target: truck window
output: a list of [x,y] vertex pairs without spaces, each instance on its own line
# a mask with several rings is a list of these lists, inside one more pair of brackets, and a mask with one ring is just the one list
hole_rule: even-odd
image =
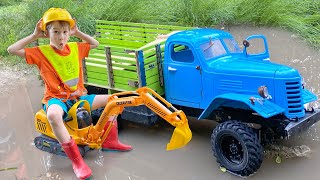
[[210,41],[205,43],[201,45],[200,44],[200,49],[201,49],[203,54],[205,58],[205,60],[207,60],[223,55],[227,53],[224,47],[219,39],[215,40],[210,40]]
[[227,47],[230,53],[241,53],[241,50],[237,43],[234,39],[230,38],[227,38],[223,39],[223,40]]
[[183,62],[192,63],[194,60],[194,56],[191,50],[187,45],[175,44],[170,47],[174,49],[171,50],[171,59],[174,61]]

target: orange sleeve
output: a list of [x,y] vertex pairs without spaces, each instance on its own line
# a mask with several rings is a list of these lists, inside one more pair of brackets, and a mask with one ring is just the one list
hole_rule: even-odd
[[90,44],[88,43],[78,42],[79,58],[81,60],[86,57],[88,57],[90,49]]
[[26,60],[27,64],[34,64],[38,66],[39,67],[41,61],[45,59],[44,55],[43,55],[38,47],[33,47],[31,48],[25,48],[25,50]]

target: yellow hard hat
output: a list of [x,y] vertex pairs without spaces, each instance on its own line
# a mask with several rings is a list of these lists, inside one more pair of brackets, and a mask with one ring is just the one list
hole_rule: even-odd
[[42,30],[45,31],[47,23],[54,21],[65,21],[69,22],[71,28],[75,25],[75,21],[74,20],[70,14],[66,9],[58,8],[49,8],[44,14],[42,18]]

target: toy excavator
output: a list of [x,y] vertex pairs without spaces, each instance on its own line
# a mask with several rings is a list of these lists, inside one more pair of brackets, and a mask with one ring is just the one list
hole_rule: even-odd
[[[191,130],[189,128],[188,121],[184,112],[176,109],[172,105],[151,89],[146,87],[142,87],[134,91],[116,93],[110,96],[108,102],[103,111],[99,119],[95,125],[91,124],[83,128],[83,121],[89,122],[83,117],[91,118],[90,104],[86,101],[79,101],[73,105],[68,112],[68,116],[64,123],[69,133],[75,141],[82,156],[91,149],[99,149],[106,138],[113,124],[112,122],[104,132],[104,128],[109,118],[114,117],[122,113],[124,107],[144,105],[146,106],[156,113],[162,118],[172,125],[176,127],[172,135],[171,139],[166,148],[168,150],[172,150],[183,147],[191,140],[192,136]],[[37,148],[44,151],[59,155],[66,156],[55,136],[51,128],[45,112],[42,109],[35,114],[35,122],[36,130],[42,134],[34,139],[34,141]],[[116,117],[112,120],[115,121]]]

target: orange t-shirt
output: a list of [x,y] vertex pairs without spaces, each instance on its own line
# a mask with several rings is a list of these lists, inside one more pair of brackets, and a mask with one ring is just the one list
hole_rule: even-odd
[[[44,96],[42,103],[46,104],[48,100],[54,97],[56,98],[60,98],[65,99],[69,97],[65,94],[62,94],[61,91],[65,91],[63,88],[61,89],[56,88],[62,83],[53,67],[47,59],[42,53],[39,47],[33,47],[31,48],[25,48],[26,58],[26,62],[29,64],[35,64],[38,68],[45,85]],[[80,85],[80,89],[81,88],[85,90],[84,86],[82,68],[82,60],[86,57],[88,57],[89,52],[90,48],[90,44],[88,43],[82,43],[78,42],[77,45],[78,45],[79,59],[80,72],[79,77],[79,81],[78,85]],[[62,56],[65,56],[70,54],[70,48],[68,44],[67,44],[63,50],[58,50],[54,49],[54,51],[58,54]]]

